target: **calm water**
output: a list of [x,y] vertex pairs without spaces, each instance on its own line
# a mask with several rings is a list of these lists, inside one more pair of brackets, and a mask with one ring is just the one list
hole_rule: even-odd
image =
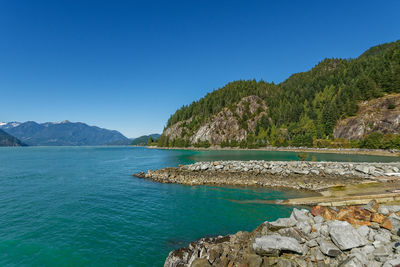
[[[131,177],[132,172],[136,172],[188,163],[198,160],[237,159],[296,159],[295,153],[254,151],[250,152],[221,151],[210,152],[170,151],[127,147],[28,147],[24,148],[0,148],[0,266],[161,266],[169,251],[186,245],[191,241],[207,235],[234,233],[239,230],[251,230],[263,221],[289,215],[291,209],[281,206],[260,204],[250,201],[260,199],[282,199],[300,195],[292,191],[279,192],[271,190],[251,188],[226,188],[206,186],[193,187],[169,184],[160,184]],[[339,156],[332,154],[317,154],[318,159],[329,160],[378,161],[389,161],[393,158],[358,156]]]

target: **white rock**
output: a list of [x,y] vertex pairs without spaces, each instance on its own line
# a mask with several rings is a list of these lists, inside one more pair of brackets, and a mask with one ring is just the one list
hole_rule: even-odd
[[291,227],[295,226],[297,222],[292,218],[280,218],[275,221],[271,222],[268,223],[271,225],[278,228],[284,228]]
[[319,175],[321,173],[317,170],[312,169],[311,172],[312,173],[316,175]]
[[214,169],[219,170],[224,168],[224,166],[222,165],[218,165],[214,167],[216,168]]
[[314,239],[308,241],[307,240],[306,245],[311,248],[312,247],[314,247],[318,245],[317,241]]
[[399,266],[400,264],[400,257],[398,256],[397,258],[388,260],[382,265],[382,267],[386,267]]
[[386,246],[380,246],[374,250],[373,254],[376,260],[381,261],[379,262],[385,261],[386,258],[390,255],[391,251],[390,247]]
[[365,174],[368,174],[370,170],[368,166],[362,165],[358,165],[355,167],[355,171],[356,170]]
[[400,206],[398,205],[387,205],[385,206],[389,211],[390,212],[399,212],[400,210]]
[[319,215],[314,217],[314,221],[317,225],[317,223],[322,223],[326,220],[321,216]]
[[376,248],[372,245],[367,245],[361,248],[361,249],[365,254],[369,254],[373,252],[375,249]]
[[332,240],[341,250],[347,250],[356,247],[363,246],[367,243],[366,239],[357,232],[357,230],[352,227],[348,222],[344,221],[333,221],[328,223],[328,230]]
[[253,249],[260,255],[272,253],[275,251],[289,251],[301,254],[303,253],[303,250],[301,246],[297,240],[293,238],[289,237],[280,236],[279,234],[272,234],[274,235],[269,235],[263,236],[259,238],[256,238],[254,243],[253,244]]
[[379,205],[378,212],[379,213],[380,213],[384,215],[385,215],[389,214],[389,210],[385,206],[381,205],[380,207]]
[[313,220],[312,218],[308,216],[309,212],[309,211],[304,209],[300,210],[299,210],[296,208],[294,208],[292,212],[291,217],[292,218],[298,221],[307,222],[311,223]]
[[362,226],[356,229],[359,234],[363,237],[366,238],[368,235],[370,231],[370,228],[369,227],[364,225],[365,226]]
[[387,233],[379,233],[374,236],[374,240],[377,241],[379,241],[383,243],[390,243],[391,241],[391,235]]
[[310,224],[308,222],[304,221],[301,221],[297,223],[296,226],[300,231],[307,235],[310,234],[312,229]]
[[328,237],[329,235],[328,226],[326,224],[322,224],[320,228],[320,232],[322,236]]

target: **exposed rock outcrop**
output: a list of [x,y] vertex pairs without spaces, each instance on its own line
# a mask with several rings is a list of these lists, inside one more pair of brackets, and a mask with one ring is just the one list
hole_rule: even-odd
[[[192,133],[190,137],[190,141],[192,144],[204,141],[207,141],[211,144],[219,144],[224,141],[228,141],[235,140],[239,142],[246,139],[249,132],[254,132],[258,120],[266,113],[267,107],[264,101],[260,98],[256,96],[246,96],[233,108],[225,108],[211,118]],[[187,126],[191,121],[191,119],[179,122],[165,129],[163,135],[167,137],[171,140],[182,138],[184,134],[190,132],[189,128]]]
[[359,104],[359,110],[356,116],[347,118],[339,121],[337,124],[333,134],[335,138],[355,139],[359,139],[372,132],[378,131],[384,133],[389,133],[398,134],[400,131],[400,94],[393,94],[368,101],[365,101]]
[[[399,216],[399,212],[388,215],[370,211],[370,207],[381,208],[376,201],[372,201],[364,207],[356,206],[348,206],[341,209],[321,207],[313,207],[311,211],[294,209],[290,218],[281,218],[274,222],[265,222],[252,232],[240,232],[231,235],[212,238],[204,238],[192,243],[188,247],[179,249],[171,252],[165,262],[165,267],[189,266],[245,266],[250,267],[273,266],[379,266],[387,267],[400,265],[400,238],[398,234],[398,227],[391,224],[377,223],[372,218],[382,217],[384,221],[388,221],[390,217]],[[386,209],[397,210],[400,206],[381,206]],[[343,217],[339,214],[348,214]]]

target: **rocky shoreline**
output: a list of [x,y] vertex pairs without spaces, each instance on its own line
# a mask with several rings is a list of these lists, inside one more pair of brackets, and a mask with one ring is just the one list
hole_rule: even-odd
[[376,201],[372,201],[365,206],[348,206],[340,209],[315,206],[309,211],[304,209],[300,210],[295,208],[289,218],[281,218],[272,222],[265,222],[251,232],[239,232],[235,234],[210,238],[203,238],[192,243],[188,246],[171,252],[165,262],[165,267],[191,266],[196,267],[216,266],[243,267],[279,266],[293,267],[298,266],[340,266],[344,267],[361,266],[381,266],[388,267],[400,265],[400,238],[398,234],[400,226],[400,206],[390,205],[379,205]]
[[166,147],[150,146],[146,146],[147,148],[154,149],[180,150],[211,151],[272,151],[295,152],[320,153],[350,154],[372,155],[379,156],[383,156],[398,157],[400,150],[396,149],[375,149],[353,148],[324,148],[302,147],[267,147],[255,148],[251,149],[249,148],[229,147],[211,146],[207,148],[195,147]]
[[400,163],[360,163],[338,162],[316,162],[294,161],[217,161],[213,162],[198,162],[194,164],[156,170],[150,170],[145,173],[138,173],[133,175],[137,177],[149,179],[157,182],[166,183],[176,183],[190,185],[229,185],[252,186],[278,187],[319,191],[327,188],[339,185],[357,184],[375,180],[385,181],[400,176]]

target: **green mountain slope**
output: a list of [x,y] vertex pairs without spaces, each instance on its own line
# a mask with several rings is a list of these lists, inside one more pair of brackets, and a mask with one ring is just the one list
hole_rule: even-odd
[[[322,61],[309,71],[292,75],[282,83],[276,84],[253,80],[247,81],[237,81],[229,83],[223,87],[208,94],[201,99],[179,109],[169,119],[163,134],[159,140],[159,146],[185,146],[194,145],[205,146],[212,145],[254,147],[267,145],[282,146],[315,146],[317,140],[332,139],[334,130],[338,120],[357,114],[359,102],[381,97],[389,93],[400,93],[400,40],[371,48],[355,59],[326,59]],[[251,110],[252,102],[244,99],[250,96],[259,104],[256,110]],[[228,126],[227,119],[232,122]]]
[[133,145],[144,146],[148,144],[149,138],[150,136],[154,142],[156,140],[162,135],[158,134],[149,134],[151,135],[147,135],[141,136],[139,137],[134,139],[131,143],[131,145]]
[[0,128],[0,146],[21,146],[25,145],[23,144],[16,138],[8,134],[2,130]]

